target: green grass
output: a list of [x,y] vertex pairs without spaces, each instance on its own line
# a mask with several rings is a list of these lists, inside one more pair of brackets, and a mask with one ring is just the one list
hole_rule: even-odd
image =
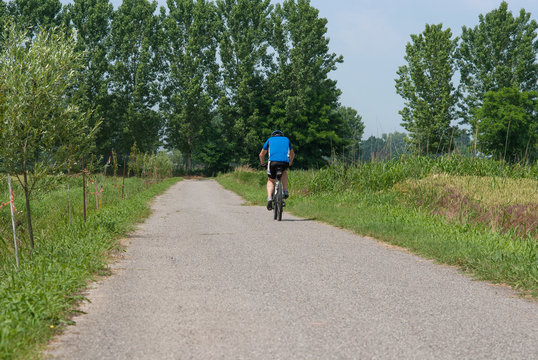
[[[72,190],[73,219],[70,225],[67,214],[67,204],[66,185],[64,180],[53,181],[52,191],[36,193],[32,208],[35,230],[35,250],[30,254],[24,234],[24,215],[20,190],[16,195],[18,229],[22,237],[21,268],[17,272],[12,251],[12,234],[3,230],[0,252],[0,359],[38,358],[40,347],[44,344],[66,324],[76,305],[82,298],[79,294],[95,276],[107,274],[107,264],[110,259],[111,251],[119,249],[119,239],[134,228],[134,224],[150,214],[149,201],[179,180],[174,178],[148,187],[139,179],[133,178],[126,181],[126,200],[120,200],[121,190],[117,180],[106,179],[102,208],[96,212],[94,196],[89,198],[87,223],[82,220],[82,193],[79,186]],[[4,208],[0,210],[0,221],[4,229],[10,212]]]
[[[429,166],[429,171],[422,169],[419,174],[417,163],[411,164],[417,172],[407,171],[410,165],[396,163],[363,165],[364,168],[375,169],[369,173],[363,169],[336,167],[315,171],[290,171],[290,195],[286,209],[296,215],[321,221],[406,248],[417,254],[444,264],[454,265],[478,278],[495,283],[508,284],[522,293],[538,298],[538,242],[529,235],[522,237],[514,233],[494,231],[480,224],[456,223],[440,215],[433,215],[426,209],[408,202],[394,185],[406,179],[425,177],[434,172],[465,174],[465,171],[443,168],[437,165],[450,160],[438,159],[436,166]],[[220,176],[217,180],[224,186],[240,194],[251,204],[263,205],[265,201],[265,174],[261,172],[247,172],[241,171]],[[490,165],[494,173],[516,178],[521,177],[531,178],[535,169],[524,169],[504,168],[495,163]],[[480,164],[479,174],[489,174],[484,168],[488,164]],[[470,173],[475,174],[475,169]]]

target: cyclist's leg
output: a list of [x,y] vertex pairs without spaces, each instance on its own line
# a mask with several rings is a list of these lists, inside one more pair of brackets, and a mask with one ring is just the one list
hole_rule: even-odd
[[268,169],[267,173],[268,177],[267,186],[267,208],[268,210],[272,210],[272,199],[274,191],[276,172],[272,163],[273,162],[269,162],[268,165]]
[[288,177],[287,170],[285,170],[282,175],[282,178],[281,178],[283,186],[283,189],[286,190],[288,189]]
[[268,200],[272,199],[272,197],[274,190],[274,184],[275,180],[268,177],[267,186],[267,198]]
[[267,206],[266,204],[267,210],[271,210],[273,209],[272,198],[274,190],[274,179],[272,179],[269,177],[268,176],[267,187]]
[[287,198],[289,196],[288,185],[288,174],[287,170],[288,169],[284,170],[282,177],[282,181],[284,196],[284,198]]

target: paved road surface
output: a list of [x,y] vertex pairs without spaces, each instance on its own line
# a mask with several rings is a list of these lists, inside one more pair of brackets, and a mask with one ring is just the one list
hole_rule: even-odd
[[518,298],[509,290],[469,279],[451,268],[438,265],[402,251],[390,249],[377,242],[325,225],[284,214],[284,220],[278,224],[264,208],[243,206],[241,199],[211,180],[179,182],[155,202],[153,214],[135,234],[123,260],[113,266],[116,274],[95,285],[89,293],[91,303],[84,306],[86,314],[75,318],[77,323],[49,347],[48,356],[64,359],[451,359],[538,359],[538,304]]

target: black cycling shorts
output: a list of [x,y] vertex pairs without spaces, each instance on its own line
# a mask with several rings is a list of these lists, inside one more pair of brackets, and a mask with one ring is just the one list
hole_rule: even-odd
[[289,167],[289,163],[285,162],[281,162],[271,161],[268,164],[268,168],[267,173],[269,178],[274,179],[276,178],[277,171],[280,169],[281,171],[285,171]]

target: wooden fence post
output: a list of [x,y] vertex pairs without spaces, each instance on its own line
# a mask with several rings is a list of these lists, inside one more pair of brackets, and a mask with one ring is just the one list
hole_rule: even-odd
[[83,155],[82,162],[82,171],[83,177],[82,175],[83,183],[83,206],[84,222],[86,222],[86,189],[85,164],[84,157]]
[[124,198],[124,190],[125,184],[124,186],[125,180],[126,163],[126,159],[124,156],[123,176],[122,191],[122,201]]

